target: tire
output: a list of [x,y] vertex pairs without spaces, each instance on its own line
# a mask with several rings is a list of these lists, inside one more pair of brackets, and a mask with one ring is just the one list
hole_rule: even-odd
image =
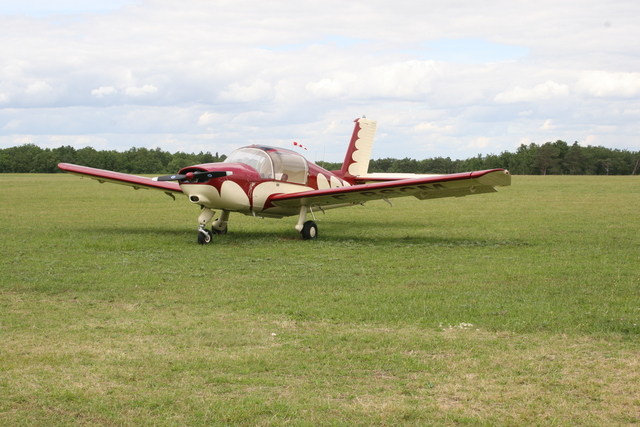
[[209,230],[205,229],[202,229],[198,231],[198,243],[202,245],[210,243],[212,239],[212,234]]
[[303,239],[304,240],[315,240],[318,234],[318,228],[315,222],[313,221],[306,221],[303,226],[303,228],[301,232]]
[[223,235],[227,234],[228,228],[225,224],[225,226],[222,230],[221,228],[220,230],[213,227],[212,228],[211,230],[214,235]]

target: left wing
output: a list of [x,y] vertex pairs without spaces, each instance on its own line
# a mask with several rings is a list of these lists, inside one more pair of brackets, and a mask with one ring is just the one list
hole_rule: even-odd
[[387,199],[400,197],[413,196],[421,200],[448,197],[460,197],[470,195],[497,192],[496,186],[509,186],[511,181],[510,173],[503,169],[488,170],[417,178],[401,179],[390,181],[320,190],[315,190],[289,194],[276,194],[269,197],[265,206],[273,205],[280,207],[319,206],[320,207],[353,203],[362,203],[370,200]]
[[174,193],[183,194],[180,185],[174,182],[154,181],[149,178],[128,174],[65,163],[61,163],[57,166],[63,170],[72,174],[82,176],[87,176],[102,183],[107,182],[130,186],[137,190],[141,188],[148,189],[161,190],[173,197]]

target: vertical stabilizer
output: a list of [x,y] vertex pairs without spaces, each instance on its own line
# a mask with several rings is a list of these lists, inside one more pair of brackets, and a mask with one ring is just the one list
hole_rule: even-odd
[[377,122],[363,117],[355,120],[355,127],[353,133],[347,152],[341,171],[344,176],[359,176],[367,174],[373,145],[374,138],[377,128]]

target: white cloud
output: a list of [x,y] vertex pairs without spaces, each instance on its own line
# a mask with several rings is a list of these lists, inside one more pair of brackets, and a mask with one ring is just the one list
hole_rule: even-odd
[[30,15],[40,17],[52,14],[75,14],[91,12],[96,13],[105,13],[134,2],[129,0],[111,0],[108,2],[101,0],[56,0],[55,2],[50,0],[22,0],[18,2],[10,1],[0,2],[0,14],[13,14]]
[[529,145],[532,141],[532,139],[528,137],[521,137],[518,142],[518,146],[523,145]]
[[223,91],[220,95],[220,100],[235,102],[254,102],[269,99],[273,93],[272,85],[262,79],[258,79],[249,85],[243,85],[239,83],[234,83],[230,84],[227,90]]
[[112,95],[117,93],[117,89],[113,87],[100,87],[100,88],[92,90],[91,93],[94,96],[98,98],[104,98],[105,96]]
[[0,143],[4,146],[8,146],[6,147],[25,145],[34,143],[34,137],[31,135],[11,135],[7,136],[0,136]]
[[585,146],[594,145],[598,145],[598,137],[595,135],[587,135],[584,141],[580,143],[580,145]]
[[431,92],[432,88],[433,82],[440,74],[434,62],[432,61],[409,61],[389,65],[385,65],[373,68],[370,73],[369,78],[364,80],[356,80],[362,83],[359,86],[363,93],[367,93],[378,97],[414,99],[419,98]]
[[625,0],[566,2],[544,0],[513,2],[466,3],[463,9],[450,2],[415,3],[386,0],[281,3],[270,0],[241,0],[220,2],[149,0],[139,1],[117,0],[119,9],[98,2],[25,0],[30,3],[25,17],[0,6],[0,134],[0,147],[12,143],[15,132],[33,132],[39,144],[45,136],[76,135],[89,139],[110,135],[99,144],[146,144],[166,149],[207,146],[210,150],[253,142],[266,144],[305,138],[307,145],[326,147],[328,160],[341,160],[355,118],[364,115],[380,122],[374,157],[460,156],[511,150],[522,140],[584,140],[591,134],[601,145],[640,150],[638,115],[640,108],[640,53],[636,43],[640,36],[640,4]]
[[1,128],[4,130],[11,131],[16,131],[14,130],[19,129],[21,122],[18,120],[14,120],[16,119],[9,121],[9,122]]
[[221,116],[221,115],[215,113],[211,113],[207,111],[201,115],[200,116],[198,120],[198,125],[203,126],[207,126],[215,123],[219,123]]
[[495,96],[495,101],[501,103],[531,102],[551,99],[569,95],[569,88],[566,84],[561,84],[551,81],[547,81],[530,88],[519,86],[504,92],[500,93]]
[[323,78],[317,81],[308,83],[305,87],[307,91],[319,98],[332,99],[347,97],[353,99],[364,100],[381,99],[414,100],[419,99],[431,92],[434,80],[438,78],[441,74],[433,61],[415,61],[410,61],[378,65],[365,68],[357,67],[353,70],[336,72],[333,78]]
[[153,85],[148,84],[141,87],[127,87],[125,90],[125,95],[132,97],[139,97],[147,95],[154,94],[158,92],[158,88]]
[[345,86],[340,80],[324,78],[316,82],[312,82],[308,83],[305,87],[307,91],[308,91],[316,97],[325,99],[329,99],[338,98],[346,94]]
[[46,138],[46,142],[42,143],[43,146],[50,148],[56,148],[65,145],[69,145],[77,147],[84,147],[88,146],[97,147],[103,147],[107,145],[108,141],[106,138],[97,136],[88,136],[66,135],[54,135]]
[[540,128],[540,130],[545,131],[553,130],[557,127],[551,123],[554,122],[550,119],[547,119]]
[[37,95],[49,93],[53,91],[53,89],[47,82],[43,81],[37,81],[28,85],[25,92],[30,95]]
[[422,122],[413,128],[416,132],[421,133],[448,133],[453,131],[454,127],[451,125],[440,125],[434,122],[427,122],[429,123]]
[[624,72],[588,71],[582,74],[577,84],[577,89],[580,91],[596,97],[619,97],[626,98],[637,97],[640,93],[640,73],[636,72],[632,73]]
[[484,149],[489,146],[490,142],[490,139],[486,137],[478,137],[465,146],[466,149]]

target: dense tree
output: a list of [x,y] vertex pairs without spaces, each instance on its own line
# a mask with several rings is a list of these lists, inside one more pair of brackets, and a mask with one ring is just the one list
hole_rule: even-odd
[[[342,167],[342,163],[337,162],[333,162],[317,161],[316,164],[321,167],[325,169],[330,171],[335,170],[340,170]],[[376,162],[372,160],[370,164],[369,169],[370,172],[375,172],[373,171],[371,163],[372,163]]]
[[44,166],[45,159],[43,155],[37,159],[38,155],[46,151],[35,145],[31,144],[26,144],[18,147],[12,147],[2,150],[6,157],[4,157],[1,165],[3,168],[3,172],[25,173],[46,172],[45,170],[38,170],[38,166]]
[[542,175],[546,175],[548,170],[552,169],[558,170],[557,168],[560,162],[560,151],[554,144],[547,142],[538,148],[533,156],[533,167],[538,168]]
[[[513,174],[558,174],[635,175],[640,173],[640,152],[634,152],[597,146],[582,147],[576,142],[570,146],[566,142],[559,140],[539,145],[533,142],[528,145],[521,144],[514,153],[505,151],[499,154],[480,155],[464,160],[453,160],[448,157],[439,157],[417,160],[409,158],[397,159],[390,158],[372,159],[369,166],[369,172],[418,173],[432,173],[443,174],[497,168],[506,168]],[[207,152],[191,153],[177,152],[173,154],[160,149],[132,148],[124,152],[111,151],[98,151],[91,147],[76,149],[70,146],[63,146],[52,149],[44,149],[32,144],[0,149],[0,173],[53,173],[60,172],[56,165],[61,162],[79,164],[104,169],[137,174],[156,174],[173,173],[188,165],[219,162],[224,160],[227,156]],[[340,170],[342,163],[319,162],[318,164],[328,170]]]
[[582,148],[577,141],[569,148],[564,157],[564,166],[568,173],[572,175],[578,175],[583,173],[586,166],[586,158]]
[[417,160],[409,158],[405,158],[400,160],[395,161],[391,166],[391,170],[388,172],[397,173],[415,173],[418,169],[418,164]]
[[535,143],[531,143],[528,145],[521,144],[517,150],[513,159],[513,163],[510,167],[510,171],[514,174],[526,175],[535,173],[533,166],[533,156],[539,147]]
[[[389,172],[391,168],[393,163],[397,161],[396,159],[388,158],[373,160],[371,160],[369,166],[369,170],[371,173],[382,172]],[[339,169],[339,167],[335,169]]]
[[480,153],[476,157],[472,157],[468,159],[463,161],[459,161],[459,165],[455,165],[460,168],[471,171],[474,170],[479,170],[483,169],[485,165],[484,159]]
[[56,173],[61,171],[56,165],[61,162],[78,164],[103,169],[136,174],[148,174],[177,172],[180,168],[188,165],[223,161],[227,156],[201,152],[197,154],[189,154],[181,153],[171,154],[160,149],[132,148],[124,152],[110,151],[98,151],[91,147],[87,147],[77,150],[70,146],[63,146],[52,149],[43,149],[32,144],[0,149],[0,173]]

